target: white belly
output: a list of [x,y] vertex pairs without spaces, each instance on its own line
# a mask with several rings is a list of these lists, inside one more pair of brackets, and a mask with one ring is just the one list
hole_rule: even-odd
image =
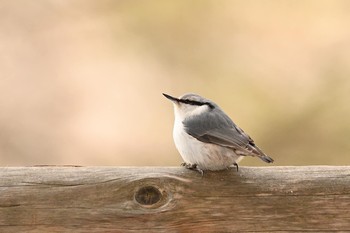
[[173,133],[174,141],[177,148],[185,163],[196,164],[200,169],[205,170],[222,170],[226,169],[235,163],[240,161],[242,157],[235,154],[233,150],[228,148],[219,146],[214,144],[206,143],[201,142],[185,132],[183,129],[182,122],[176,121],[175,122]]

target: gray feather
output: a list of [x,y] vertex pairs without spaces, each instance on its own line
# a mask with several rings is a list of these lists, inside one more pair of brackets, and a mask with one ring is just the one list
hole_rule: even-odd
[[234,123],[217,105],[214,109],[210,109],[207,113],[187,118],[183,122],[184,126],[187,133],[195,138],[200,141],[207,143],[211,143],[225,147],[231,148],[239,155],[246,155],[257,156],[266,162],[273,162],[273,159],[264,154],[255,144],[248,134],[247,134]]

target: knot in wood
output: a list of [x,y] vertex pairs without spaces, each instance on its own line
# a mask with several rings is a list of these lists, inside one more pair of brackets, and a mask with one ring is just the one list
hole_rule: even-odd
[[136,192],[135,197],[135,199],[139,204],[144,205],[151,205],[155,204],[161,200],[162,196],[162,194],[157,187],[151,186],[144,186],[146,187],[142,187]]

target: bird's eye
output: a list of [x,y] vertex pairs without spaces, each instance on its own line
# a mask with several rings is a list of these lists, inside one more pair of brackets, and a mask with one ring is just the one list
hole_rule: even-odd
[[210,107],[212,110],[214,107],[214,105],[210,104],[212,103],[206,102],[202,102],[194,100],[188,99],[181,99],[180,102],[182,102],[182,103],[191,105],[200,106],[206,105]]
[[183,102],[186,104],[195,105],[199,106],[203,104],[197,101],[188,99],[184,99]]

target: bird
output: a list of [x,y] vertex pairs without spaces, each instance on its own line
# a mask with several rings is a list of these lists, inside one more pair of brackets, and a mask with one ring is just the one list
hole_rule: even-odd
[[173,103],[175,116],[173,132],[173,137],[175,145],[181,156],[184,162],[182,164],[185,168],[198,171],[203,175],[203,171],[218,171],[228,169],[234,165],[238,169],[238,162],[245,156],[259,157],[263,162],[272,163],[274,160],[263,152],[255,143],[252,138],[233,122],[231,119],[217,104],[210,100],[193,93],[188,93],[177,98],[164,93],[162,94]]

